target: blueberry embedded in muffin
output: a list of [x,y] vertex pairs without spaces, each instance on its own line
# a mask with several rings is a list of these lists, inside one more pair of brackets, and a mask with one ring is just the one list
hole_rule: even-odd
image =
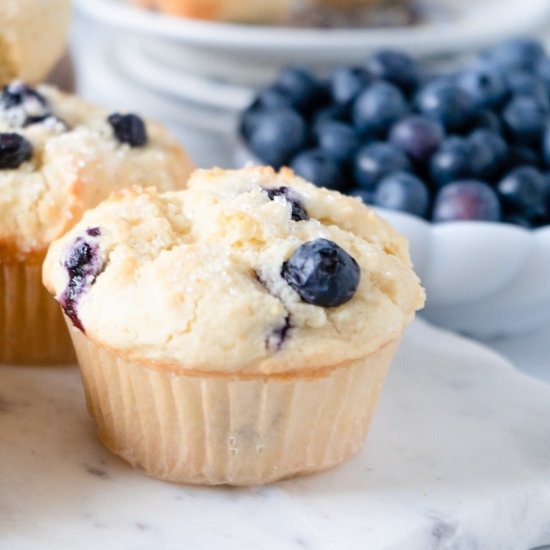
[[284,321],[282,325],[276,328],[270,333],[266,339],[266,345],[267,349],[273,352],[280,352],[285,342],[289,336],[292,328],[291,316],[289,313],[284,319]]
[[30,142],[22,135],[15,133],[0,133],[0,169],[16,169],[32,157],[33,148]]
[[283,186],[278,188],[270,188],[266,189],[267,194],[270,199],[273,200],[277,197],[283,197],[291,206],[291,219],[295,221],[300,221],[309,220],[309,217],[302,200],[298,193],[287,187]]
[[37,122],[40,122],[51,115],[51,108],[47,99],[35,89],[23,82],[16,81],[4,86],[0,100],[0,104],[5,118],[13,127],[24,127]]
[[0,116],[6,126],[15,129],[22,129],[40,123],[45,128],[58,134],[69,130],[69,126],[65,121],[54,115],[50,101],[40,92],[26,83],[18,81],[14,81],[4,87],[0,96]]
[[337,307],[349,301],[356,292],[360,279],[360,269],[356,260],[334,242],[322,238],[314,241],[306,242],[297,249],[288,261],[283,264],[281,275],[287,282],[300,296],[304,302],[324,307]]
[[122,115],[118,113],[113,113],[108,118],[108,122],[112,127],[115,136],[120,143],[125,143],[133,147],[142,147],[148,142],[147,133],[145,125],[142,119],[138,116],[134,114],[130,114]]
[[100,256],[98,244],[93,238],[98,238],[101,234],[101,229],[96,227],[86,229],[86,237],[78,237],[69,250],[63,264],[68,273],[69,279],[66,289],[60,297],[59,301],[62,308],[65,313],[71,320],[74,326],[84,332],[86,331],[78,315],[77,309],[79,298],[94,284],[97,277],[103,270],[105,265],[104,261]]

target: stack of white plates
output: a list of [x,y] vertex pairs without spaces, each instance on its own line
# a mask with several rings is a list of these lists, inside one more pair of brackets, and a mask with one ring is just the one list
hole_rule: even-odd
[[426,6],[435,5],[438,16],[419,25],[404,28],[352,29],[308,29],[244,25],[182,19],[150,12],[132,5],[130,0],[76,0],[77,14],[73,43],[76,53],[79,90],[85,96],[117,107],[137,109],[168,124],[178,133],[200,165],[231,164],[231,140],[234,135],[238,113],[249,103],[256,89],[269,83],[280,68],[290,64],[307,64],[325,73],[338,64],[357,64],[365,60],[369,52],[385,47],[401,48],[418,57],[438,59],[484,47],[506,36],[539,31],[547,23],[550,12],[550,0],[422,0]]

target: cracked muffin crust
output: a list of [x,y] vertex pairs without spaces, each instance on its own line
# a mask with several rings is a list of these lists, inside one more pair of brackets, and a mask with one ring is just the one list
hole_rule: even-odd
[[[94,341],[135,360],[144,360],[199,371],[273,374],[296,370],[317,369],[366,356],[397,336],[423,302],[423,292],[411,267],[406,242],[361,201],[310,185],[286,170],[276,173],[271,168],[252,168],[239,171],[197,170],[184,191],[161,194],[152,189],[134,189],[117,194],[85,215],[82,221],[51,248],[44,267],[45,283],[60,301],[73,283],[67,264],[84,241],[97,251],[87,261],[101,266],[101,271],[78,297],[78,305],[70,308],[78,326]],[[323,301],[319,285],[333,275],[324,274],[321,281],[294,276],[292,285],[284,268],[305,243],[329,242],[330,253],[352,257],[332,287],[324,290],[334,295],[346,284],[351,286],[343,302],[327,308],[311,302],[331,304],[331,296]],[[310,293],[300,291],[296,284],[310,284]],[[90,228],[95,228],[99,236],[89,237]],[[360,276],[354,270],[352,262],[360,267]]]
[[191,163],[174,138],[161,125],[143,120],[134,114],[113,113],[48,86],[31,87],[21,82],[12,82],[0,93],[0,362],[19,363],[39,363],[66,362],[74,357],[61,315],[42,285],[40,264],[51,241],[59,237],[79,220],[83,212],[108,196],[111,191],[150,181],[152,176],[160,189],[175,189],[184,186],[191,169]]
[[311,185],[287,170],[276,173],[272,168],[249,168],[235,171],[196,170],[184,191],[160,193],[154,189],[135,188],[117,193],[84,216],[81,222],[50,247],[44,266],[44,282],[65,311],[81,367],[90,413],[96,420],[100,438],[109,449],[155,478],[187,483],[249,485],[329,468],[348,458],[362,446],[390,362],[404,328],[424,302],[424,294],[409,259],[406,241],[357,199]]

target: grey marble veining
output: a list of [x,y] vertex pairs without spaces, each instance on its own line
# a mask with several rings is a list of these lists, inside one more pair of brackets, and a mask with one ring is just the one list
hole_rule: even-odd
[[417,321],[408,333],[392,369],[366,446],[358,455],[340,467],[329,472],[267,486],[244,489],[186,487],[155,481],[130,468],[99,445],[85,407],[78,371],[72,368],[0,368],[0,550],[71,548],[113,550],[177,549],[272,550],[524,550],[550,541],[550,386],[529,378],[486,349]]

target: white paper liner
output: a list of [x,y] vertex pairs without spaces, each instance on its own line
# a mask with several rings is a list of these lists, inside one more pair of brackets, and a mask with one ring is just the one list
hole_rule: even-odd
[[185,483],[246,485],[261,484],[283,478],[333,467],[355,453],[363,444],[390,363],[398,343],[398,339],[362,360],[332,369],[326,375],[314,377],[298,376],[243,379],[233,376],[176,373],[129,361],[97,345],[75,329],[71,331],[82,372],[90,413],[95,418],[101,440],[113,452],[156,478]]
[[69,335],[59,306],[42,285],[41,262],[0,263],[0,363],[37,365],[42,364],[57,364],[74,362],[75,356]]

